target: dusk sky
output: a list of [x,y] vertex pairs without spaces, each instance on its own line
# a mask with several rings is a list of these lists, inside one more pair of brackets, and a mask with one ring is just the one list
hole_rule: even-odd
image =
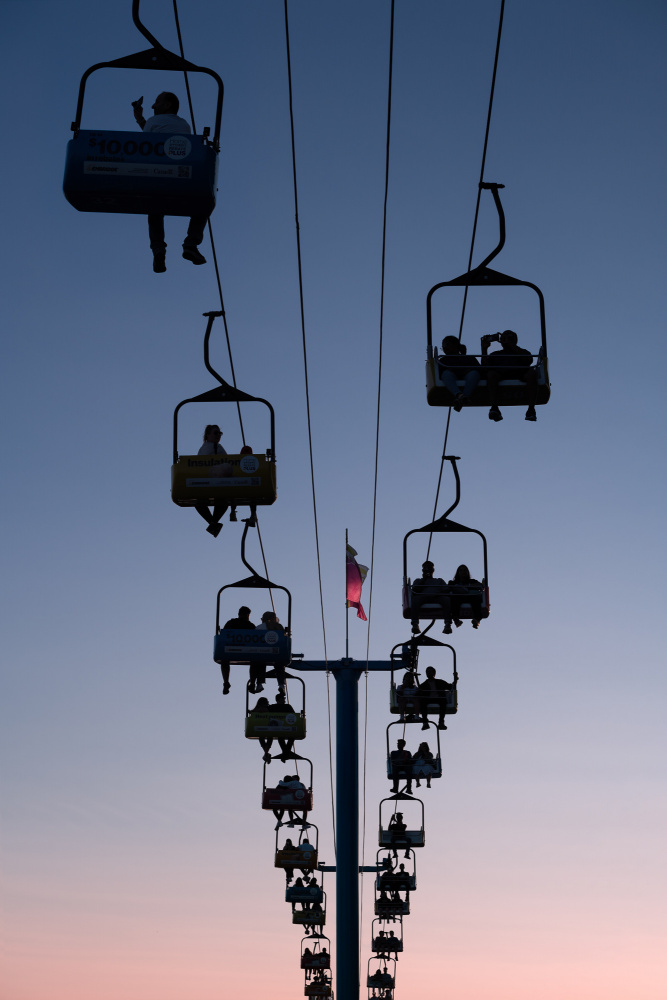
[[[185,219],[167,218],[167,274],[153,274],[145,217],[77,212],[63,197],[62,174],[80,77],[88,66],[147,47],[131,21],[131,0],[1,0],[0,39],[5,98],[3,286],[4,565],[0,796],[2,883],[1,1000],[290,1000],[303,995],[299,927],[292,926],[281,872],[273,867],[274,818],[261,810],[262,750],[243,736],[245,668],[235,668],[228,698],[212,655],[217,590],[243,577],[240,518],[212,539],[199,516],[170,502],[172,415],[177,402],[213,387],[203,362],[204,311],[220,308],[212,263],[196,268],[180,257]],[[665,52],[667,9],[659,0],[507,0],[485,177],[504,184],[507,244],[493,266],[543,289],[553,396],[532,424],[513,406],[496,425],[480,407],[452,415],[448,452],[460,456],[462,499],[455,517],[488,537],[491,615],[476,632],[467,623],[452,636],[459,665],[459,711],[442,734],[444,777],[424,792],[426,835],[397,971],[396,1000],[662,1000],[667,995],[665,661],[662,636],[665,548]],[[328,657],[345,655],[345,530],[362,563],[371,564],[390,0],[289,0],[307,345]],[[401,609],[402,536],[432,519],[447,410],[428,406],[425,397],[426,296],[432,285],[466,271],[499,16],[499,0],[396,0],[376,544],[371,623],[349,616],[351,656],[382,659],[411,633]],[[323,658],[304,390],[282,0],[181,0],[180,15],[187,58],[217,70],[225,84],[217,206],[212,219],[238,385],[276,407],[278,499],[259,518],[270,577],[293,593],[293,648],[311,658]],[[134,129],[131,101],[173,89],[187,110],[182,76],[107,69],[92,75],[84,108],[83,128]],[[312,761],[321,860],[334,864],[325,675],[306,675],[308,738],[298,749]],[[474,354],[482,334],[513,328],[524,346],[538,349],[537,309],[528,290],[472,294],[462,338]],[[389,681],[379,674],[368,679],[365,864],[376,858],[378,802],[389,790],[384,761]],[[181,453],[198,450],[204,423],[220,422],[227,452],[241,447],[234,409],[220,404],[183,419]],[[178,49],[171,2],[141,0],[142,20],[167,48]],[[433,542],[437,575],[449,577],[461,560],[481,574],[477,544]],[[482,199],[474,262],[497,242],[497,217],[489,194]],[[213,125],[214,86],[192,79],[197,126]],[[366,875],[363,895],[362,976],[369,958],[373,879]],[[258,453],[268,447],[268,428],[248,411],[249,440]],[[210,344],[213,364],[230,377],[221,325]],[[435,316],[438,341],[456,326],[441,295]],[[335,938],[335,885],[328,875],[327,933]],[[454,482],[446,468],[438,512],[453,502]],[[412,577],[425,556],[415,541]],[[262,567],[255,537],[249,561]]]

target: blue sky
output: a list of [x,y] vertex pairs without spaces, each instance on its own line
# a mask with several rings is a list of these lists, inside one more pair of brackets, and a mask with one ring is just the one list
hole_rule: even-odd
[[[239,522],[213,541],[195,514],[170,503],[171,419],[176,402],[211,387],[202,359],[203,312],[218,307],[213,270],[180,259],[183,219],[167,219],[167,275],[153,275],[144,218],[76,213],[61,196],[62,170],[80,75],[88,65],[143,48],[126,3],[4,1],[0,7],[5,94],[4,217],[4,617],[2,824],[6,958],[12,1000],[39,1000],[48,982],[54,994],[178,998],[195,983],[201,1000],[221,994],[291,996],[301,989],[297,939],[272,862],[272,822],[259,810],[260,752],[243,738],[243,686],[238,677],[224,702],[211,652],[217,588],[242,576]],[[664,6],[654,2],[510,3],[506,10],[486,177],[503,183],[508,238],[497,267],[541,286],[546,302],[553,399],[532,425],[514,408],[495,426],[482,409],[453,415],[448,449],[461,457],[461,519],[488,537],[492,615],[478,631],[459,629],[460,711],[445,735],[446,778],[427,797],[427,840],[396,997],[441,997],[440,962],[457,1000],[553,998],[658,1000],[665,988],[658,929],[664,937],[664,660],[660,628],[664,543]],[[370,563],[389,17],[388,2],[292,3],[290,21],[312,422],[329,656],[344,653],[344,535]],[[370,650],[379,659],[407,635],[400,609],[402,537],[432,515],[446,411],[425,405],[425,296],[432,285],[466,270],[497,25],[497,3],[397,2],[377,525]],[[270,574],[294,595],[294,647],[312,657],[322,656],[304,402],[282,4],[274,0],[219,4],[194,0],[180,11],[187,56],[220,72],[225,84],[218,204],[212,216],[238,383],[277,408],[278,501],[260,518]],[[83,124],[132,129],[130,101],[144,93],[146,107],[167,82],[139,72],[104,71],[91,78]],[[309,738],[324,856],[332,861],[325,681],[308,678]],[[374,852],[375,809],[386,788],[382,759],[388,712],[384,679],[369,680],[368,852]],[[472,304],[464,341],[510,326],[531,342],[529,306],[491,296]],[[165,46],[177,47],[170,3],[150,0],[141,15]],[[498,226],[489,195],[482,205],[475,261],[494,245]],[[212,124],[213,88],[194,86],[198,122]],[[350,618],[351,654],[365,655],[366,627]],[[225,411],[223,444],[233,452],[239,431]],[[226,374],[224,343],[216,332],[211,354]],[[444,548],[433,556],[446,572],[451,557]],[[442,504],[454,493],[446,476]]]

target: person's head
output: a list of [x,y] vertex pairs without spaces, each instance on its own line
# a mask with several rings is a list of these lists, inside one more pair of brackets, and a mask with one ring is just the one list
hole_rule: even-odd
[[292,780],[291,776],[289,775],[285,775],[283,779],[284,782],[288,782]]
[[222,434],[222,432],[218,425],[206,425],[203,438],[204,442],[218,443]]
[[245,606],[241,606],[238,610],[238,617],[242,619],[249,619],[251,613],[251,609]]
[[269,624],[274,623],[277,621],[275,612],[271,611],[266,611],[268,612],[263,613],[261,619],[262,623]]
[[401,812],[397,812],[396,815],[396,819],[398,820],[402,820],[403,818],[403,813]]
[[414,687],[414,675],[412,671],[409,671],[404,674],[402,681],[403,687]]
[[516,347],[518,342],[518,336],[513,330],[505,330],[500,335],[500,342],[503,348],[509,348]]
[[179,100],[177,96],[170,92],[161,92],[157,97],[152,107],[156,115],[165,114],[177,114],[179,109]]
[[269,707],[269,703],[267,697],[262,697],[258,699],[258,700],[255,706],[255,711],[268,711]]
[[436,675],[436,669],[432,666],[428,666],[425,671],[427,679],[433,679]]
[[278,704],[282,704],[286,701],[285,695],[284,693],[279,691],[276,696],[276,703]]
[[471,579],[469,568],[464,564],[460,564],[457,569],[454,578],[456,582],[464,584],[469,583]]
[[452,355],[457,355],[461,353],[460,347],[461,347],[460,343],[457,337],[451,335],[445,337],[442,342],[442,349],[445,354]]
[[422,564],[422,577],[432,577],[434,573],[434,563],[428,560]]
[[400,738],[397,742],[397,747],[401,750],[405,747],[406,743],[406,741]]
[[419,746],[418,751],[419,749],[419,752],[429,751],[429,747],[427,742],[422,742]]
[[248,445],[244,445],[241,449],[240,454],[243,455],[252,454],[252,447]]

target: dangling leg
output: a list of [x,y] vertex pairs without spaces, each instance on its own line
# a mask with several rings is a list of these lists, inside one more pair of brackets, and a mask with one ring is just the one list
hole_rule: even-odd
[[224,661],[220,664],[223,683],[223,695],[228,694],[230,689],[230,664],[228,661]]
[[289,755],[293,752],[293,748],[294,742],[292,739],[282,738],[278,737],[278,742],[282,752],[282,759],[284,763],[289,759]]
[[220,515],[216,517],[216,513],[219,509],[217,506],[213,508],[213,512],[210,511],[208,506],[204,504],[195,504],[195,509],[208,524],[207,531],[215,537],[219,534],[222,529],[222,524],[219,523],[219,518],[227,508],[225,504]]
[[153,270],[157,273],[162,273],[166,271],[166,265],[165,260],[166,252],[166,248],[164,226],[164,216],[160,215],[152,214],[148,216],[148,223],[150,246],[153,253]]
[[206,264],[206,259],[198,249],[203,239],[205,226],[208,218],[204,216],[194,216],[190,219],[186,237],[183,243],[183,257],[188,260],[197,265]]
[[273,743],[273,738],[264,737],[259,739],[260,745],[264,752],[263,759],[267,764],[270,763],[272,758],[270,752],[269,752]]
[[485,369],[485,373],[491,406],[489,412],[489,419],[497,422],[503,419],[501,412],[497,404],[498,394],[498,385],[501,376],[498,370],[490,369]]

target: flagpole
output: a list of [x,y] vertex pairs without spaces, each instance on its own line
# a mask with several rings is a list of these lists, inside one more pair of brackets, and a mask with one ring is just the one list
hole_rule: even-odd
[[346,659],[349,658],[349,611],[347,601],[347,558],[348,536],[348,530],[347,527],[345,531],[346,573],[346,589],[345,612],[346,634],[346,650],[345,655]]

